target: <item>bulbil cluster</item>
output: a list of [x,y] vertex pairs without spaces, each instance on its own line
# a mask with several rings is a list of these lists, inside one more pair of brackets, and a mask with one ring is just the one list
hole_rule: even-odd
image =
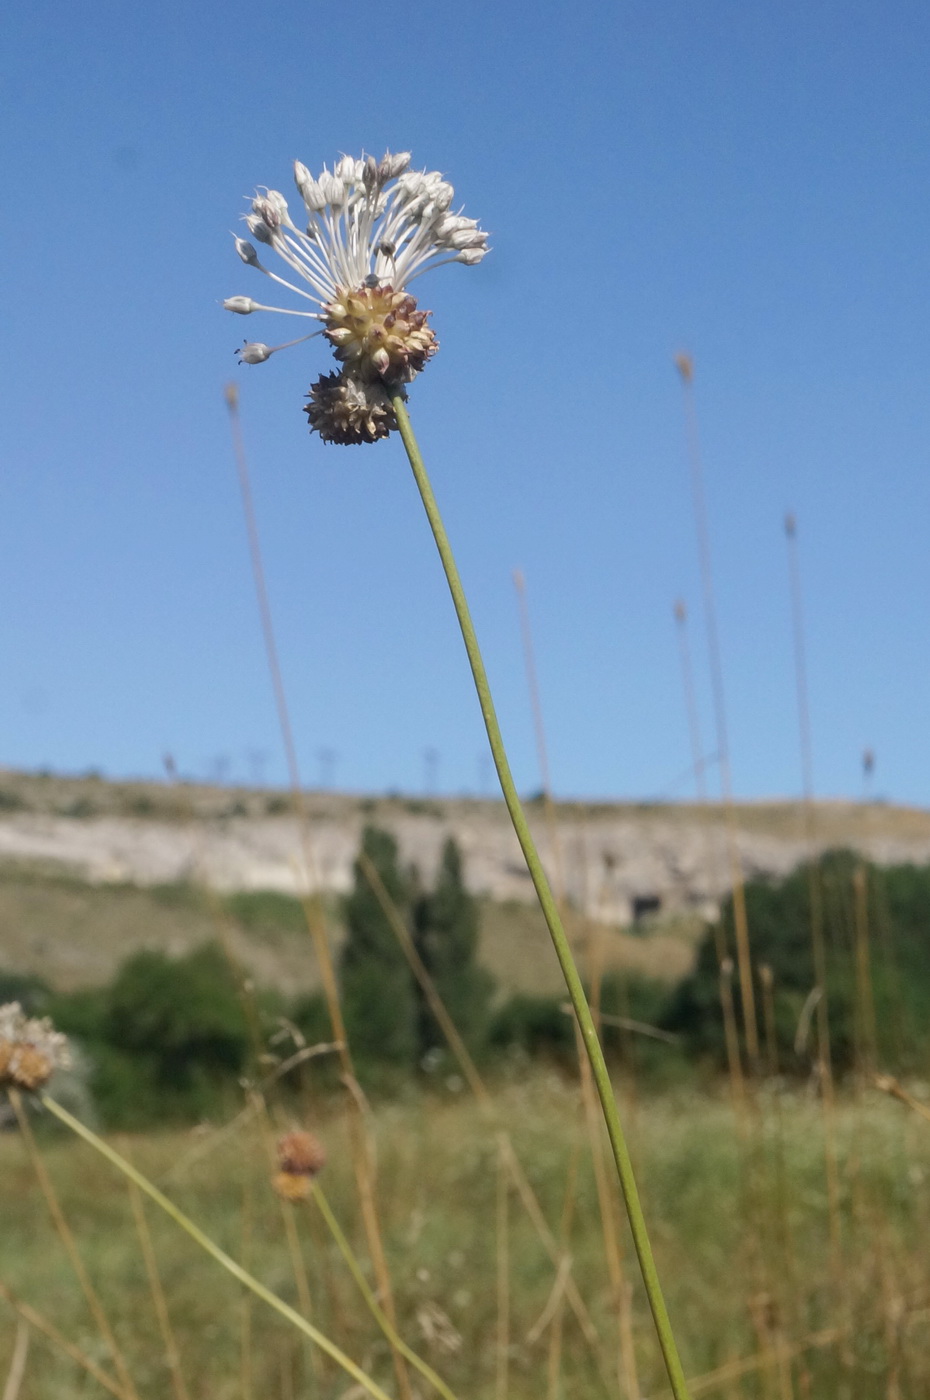
[[53,1029],[51,1021],[47,1018],[29,1018],[23,1012],[19,1003],[14,1002],[0,1006],[0,1086],[35,1091],[45,1084],[57,1068],[69,1068],[71,1061],[66,1037]]
[[[241,260],[318,308],[303,310],[264,306],[243,295],[226,299],[225,308],[240,315],[269,310],[319,321],[320,328],[276,347],[248,340],[239,352],[240,363],[261,364],[277,351],[321,334],[328,339],[341,366],[337,373],[324,375],[312,386],[306,410],[311,428],[327,441],[345,444],[377,441],[397,427],[391,401],[425,366],[439,345],[424,312],[406,287],[418,275],[445,262],[479,263],[487,251],[487,235],[473,219],[451,211],[454,189],[438,172],[410,171],[410,153],[387,154],[380,160],[345,156],[315,179],[301,162],[294,163],[295,180],[308,218],[302,229],[294,222],[283,194],[269,189],[255,196],[245,220],[251,239],[235,238]],[[274,251],[305,286],[297,284],[263,264],[256,243]]]

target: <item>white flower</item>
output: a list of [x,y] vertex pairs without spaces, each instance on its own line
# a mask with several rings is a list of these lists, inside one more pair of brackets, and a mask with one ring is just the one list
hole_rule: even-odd
[[53,1029],[51,1021],[47,1018],[38,1019],[26,1017],[19,1003],[14,1002],[0,1006],[0,1085],[35,1090],[45,1083],[56,1068],[68,1068],[71,1062],[66,1037]]
[[[418,342],[413,355],[396,354],[379,343],[386,333],[399,340],[393,320],[382,322],[402,301],[398,295],[393,303],[382,294],[387,290],[400,294],[423,272],[448,261],[474,265],[486,255],[488,235],[472,219],[450,211],[454,190],[439,172],[410,171],[410,153],[386,154],[382,159],[345,157],[315,178],[301,162],[294,163],[295,180],[307,215],[305,227],[297,227],[282,193],[268,188],[256,194],[245,222],[251,239],[236,238],[235,247],[241,260],[313,304],[319,309],[287,312],[320,321],[337,354],[359,378],[399,383],[414,377],[436,345],[424,350],[422,342],[433,334],[423,328],[427,313],[417,313],[409,295],[403,300],[404,316],[416,319]],[[347,295],[363,301],[372,293],[378,293],[348,351],[344,313]],[[276,253],[298,279],[296,283],[263,264],[257,245]],[[226,309],[244,315],[256,310],[286,310],[261,306],[239,295],[223,302]],[[259,363],[281,348],[255,344],[241,356],[248,363]]]

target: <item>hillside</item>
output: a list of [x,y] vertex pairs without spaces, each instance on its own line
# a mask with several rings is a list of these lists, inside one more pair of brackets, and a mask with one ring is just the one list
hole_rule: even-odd
[[[5,772],[0,777],[0,971],[37,972],[63,988],[102,982],[126,954],[147,945],[179,953],[223,931],[240,958],[262,982],[294,988],[316,984],[297,895],[304,881],[324,893],[334,913],[334,937],[338,940],[338,897],[351,886],[353,860],[365,822],[392,830],[404,861],[430,880],[444,840],[452,834],[464,852],[468,883],[482,899],[482,957],[504,989],[557,990],[558,975],[503,803],[469,799],[370,798],[313,791],[305,796],[309,834],[304,865],[301,834],[287,793],[183,784],[133,783]],[[608,962],[675,979],[687,969],[701,920],[714,911],[728,883],[727,841],[721,809],[691,805],[558,803],[549,813],[536,801],[530,805],[532,823],[555,884],[564,888],[579,949],[601,946]],[[828,802],[813,808],[814,848],[852,846],[880,864],[930,861],[930,812],[886,806]],[[788,873],[810,852],[801,805],[789,802],[738,804],[733,812],[734,844],[745,876]]]

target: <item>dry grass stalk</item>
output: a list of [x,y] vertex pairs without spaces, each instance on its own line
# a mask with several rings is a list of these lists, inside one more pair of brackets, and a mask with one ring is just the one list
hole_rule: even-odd
[[[395,935],[472,1093],[493,1122],[498,1116],[493,1099],[445,1006],[425,965],[419,955],[404,921],[370,858],[363,851],[359,857],[359,865]],[[504,1131],[508,1154],[508,1165],[519,1195],[557,1272],[561,1264],[562,1252],[543,1214],[532,1186],[516,1155],[508,1135]],[[569,1279],[565,1294],[588,1343],[596,1352],[600,1340],[587,1308],[573,1280]]]
[[[239,413],[237,389],[230,384],[225,395],[230,414],[237,469],[247,529],[251,562],[261,619],[262,630],[288,769],[294,812],[300,829],[306,892],[315,886],[311,876],[315,866],[309,815],[306,808],[289,711],[277,649]],[[375,1196],[373,1162],[365,1125],[353,1095],[349,1095],[350,1148],[367,1242],[385,1314],[396,1331],[396,1311]],[[318,902],[305,892],[301,900],[308,929],[315,950],[334,1039],[338,1044],[344,1079],[355,1081],[355,1071],[347,1037],[325,918]],[[401,1400],[411,1400],[409,1375],[401,1352],[392,1343],[392,1356]]]
[[870,936],[868,909],[868,878],[865,866],[861,863],[853,873],[857,991],[859,1007],[861,1070],[866,1077],[876,1071],[877,1033],[875,1007],[871,969]]
[[[184,1378],[180,1354],[170,1318],[151,1237],[140,1194],[134,1182],[128,1181],[128,1190],[130,1202],[150,1289],[153,1304],[169,1368],[175,1400],[191,1400]],[[249,1394],[243,1389],[243,1400],[249,1400]]]
[[843,1253],[836,1140],[835,1092],[831,1054],[822,878],[816,859],[816,817],[813,799],[813,754],[804,634],[802,594],[797,542],[797,522],[790,512],[785,518],[785,533],[787,545],[803,794],[802,798],[803,828],[809,854],[809,890],[811,935],[815,980],[820,992],[816,1005],[817,1039],[817,1057],[824,1125],[825,1161],[830,1233],[831,1268],[836,1301],[841,1307],[845,1296],[843,1281]]
[[[625,1313],[629,1306],[629,1291],[626,1285],[619,1243],[619,1226],[615,1183],[608,1174],[602,1123],[592,1071],[579,1025],[575,1022],[575,1038],[585,1122],[594,1172],[604,1247],[618,1331],[617,1377],[620,1387],[634,1400],[638,1395],[635,1355],[629,1345],[631,1333]],[[574,923],[565,896],[565,871],[551,786],[545,729],[535,659],[525,581],[522,571],[514,571],[514,582],[518,596],[525,665],[531,700],[544,803],[544,813],[554,868],[553,887],[558,910],[569,936],[574,933]]]
[[682,384],[693,508],[698,545],[717,743],[717,748],[728,856],[743,1020],[747,1053],[751,1067],[757,1063],[759,1047],[747,911],[733,805],[726,710],[706,507],[703,482],[703,468],[693,387],[694,365],[690,355],[680,353],[675,360]]
[[49,1339],[52,1343],[92,1377],[101,1387],[120,1400],[132,1400],[132,1394],[123,1388],[80,1348],[66,1338],[53,1323],[28,1304],[18,1299],[6,1285],[0,1282],[0,1296],[24,1321]]
[[29,1328],[24,1318],[20,1316],[17,1320],[16,1333],[10,1367],[3,1391],[2,1400],[17,1400],[25,1373],[29,1347]]
[[508,1174],[509,1170],[508,1154],[512,1156],[502,1134],[498,1141],[496,1180],[496,1288],[497,1310],[496,1339],[496,1375],[495,1394],[496,1400],[507,1400],[509,1389],[510,1317],[510,1282]]
[[[239,1350],[240,1388],[242,1400],[252,1400],[253,1390],[253,1296],[248,1290],[244,1290],[240,1302],[240,1345]],[[242,1185],[241,1232],[241,1245],[242,1261],[245,1269],[252,1270],[253,1220],[253,1194],[251,1180],[247,1176]]]
[[57,1233],[72,1266],[93,1319],[110,1354],[123,1392],[132,1400],[138,1400],[138,1395],[121,1350],[117,1342],[105,1310],[91,1281],[79,1252],[72,1232],[63,1212],[55,1189],[38,1148],[19,1092],[11,1088],[8,1093],[31,1164],[43,1194]]

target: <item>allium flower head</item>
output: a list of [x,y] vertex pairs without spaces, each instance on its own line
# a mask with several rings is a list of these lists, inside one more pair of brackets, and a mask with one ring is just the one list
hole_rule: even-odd
[[[240,316],[270,310],[317,320],[322,329],[279,346],[247,341],[238,353],[242,363],[262,363],[278,350],[320,333],[329,340],[342,367],[338,374],[325,376],[313,386],[307,411],[311,427],[327,441],[343,443],[369,442],[385,436],[396,426],[389,400],[420,372],[439,346],[436,337],[407,287],[427,269],[449,262],[478,264],[487,252],[487,235],[474,220],[451,210],[454,189],[438,172],[410,171],[410,153],[386,154],[382,159],[345,157],[315,178],[301,162],[294,163],[295,180],[304,207],[297,225],[282,193],[268,188],[255,195],[245,222],[250,238],[235,238],[236,249],[242,261],[315,305],[314,311],[265,306],[244,295],[226,299],[224,307]],[[265,265],[256,244],[277,254],[290,271],[289,277]]]
[[26,1017],[19,1003],[14,1002],[0,1006],[0,1086],[11,1086],[32,1091],[38,1089],[49,1079],[56,1068],[68,1068],[71,1062],[66,1037],[53,1029],[51,1021],[47,1018],[38,1019]]

